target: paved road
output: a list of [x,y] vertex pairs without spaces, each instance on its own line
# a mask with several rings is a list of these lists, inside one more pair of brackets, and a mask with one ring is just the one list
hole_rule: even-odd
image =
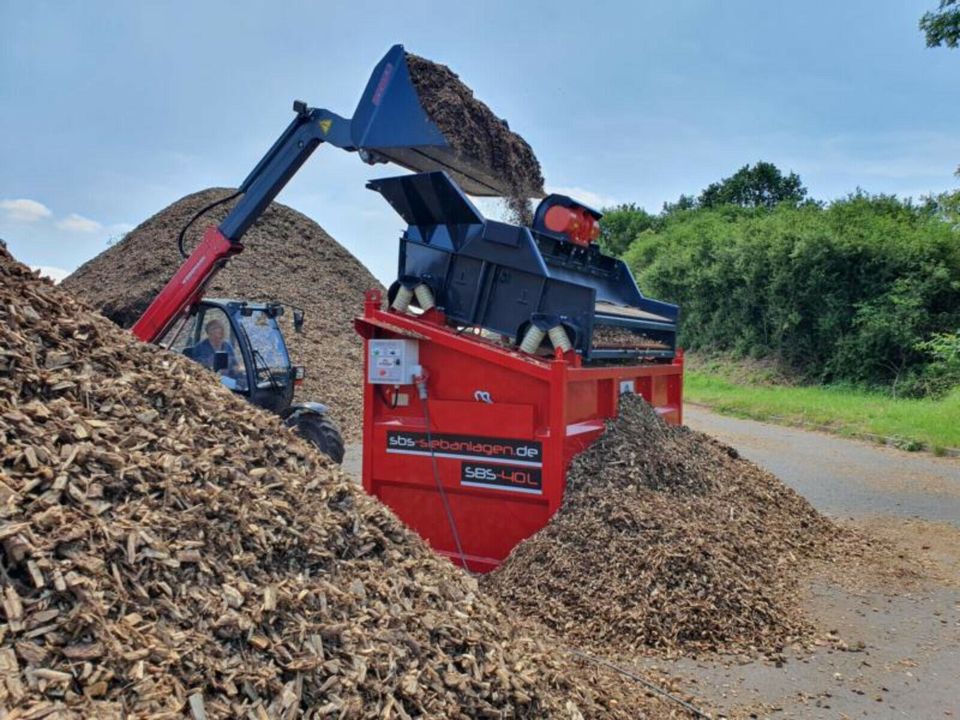
[[[830,583],[816,583],[806,591],[805,606],[818,627],[834,629],[851,647],[863,642],[863,652],[842,652],[826,646],[813,651],[788,652],[783,668],[762,660],[733,663],[722,659],[636,660],[679,678],[683,688],[712,707],[735,717],[817,720],[868,718],[879,720],[960,718],[960,588],[960,460],[902,451],[821,433],[717,415],[703,407],[686,405],[684,418],[689,426],[716,437],[738,449],[741,454],[773,472],[826,514],[841,518],[851,517],[867,525],[888,531],[911,554],[941,560],[952,582],[905,584],[898,582],[880,588],[844,589]],[[360,446],[349,446],[343,469],[360,479]]]
[[703,407],[687,404],[685,408],[685,421],[690,427],[713,436],[736,448],[744,456],[768,469],[805,497],[822,512],[837,517],[861,517],[882,514],[944,522],[960,527],[960,458],[940,458],[924,453],[912,453],[828,434],[718,415]]
[[863,642],[864,652],[837,652],[829,648],[793,654],[781,669],[759,659],[741,664],[685,659],[658,665],[688,679],[687,690],[737,717],[748,716],[745,708],[756,708],[754,717],[821,719],[866,718],[881,720],[960,717],[960,591],[956,582],[960,565],[960,459],[906,452],[821,433],[722,416],[700,406],[685,406],[686,424],[736,447],[741,454],[773,472],[823,512],[836,517],[850,517],[897,541],[909,555],[939,561],[946,581],[917,584],[894,582],[882,588],[854,591],[819,582],[809,589],[804,605],[818,626],[834,629],[850,646]]

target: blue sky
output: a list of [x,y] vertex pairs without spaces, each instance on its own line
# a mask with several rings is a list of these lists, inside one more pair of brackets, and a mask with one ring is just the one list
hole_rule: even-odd
[[[915,196],[956,187],[960,152],[960,50],[926,49],[917,18],[937,0],[748,1],[520,2],[290,2],[235,0],[231,2],[59,2],[0,0],[0,234],[18,258],[32,265],[71,270],[102,250],[108,242],[177,198],[210,185],[237,185],[290,120],[293,98],[350,115],[374,64],[393,43],[450,66],[500,115],[531,142],[543,165],[548,185],[592,203],[636,202],[651,210],[762,158],[799,173],[815,198],[832,199],[855,189]],[[367,179],[395,173],[394,167],[365,165],[353,154],[322,146],[278,198],[318,221],[385,281],[394,277],[399,219],[382,199],[363,187]]]

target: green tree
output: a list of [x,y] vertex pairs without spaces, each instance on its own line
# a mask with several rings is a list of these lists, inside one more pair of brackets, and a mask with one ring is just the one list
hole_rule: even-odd
[[796,172],[785,176],[774,164],[761,161],[752,166],[745,165],[730,177],[711,184],[698,197],[698,206],[708,208],[729,204],[745,207],[773,207],[783,202],[799,205],[807,195],[807,191]]
[[[925,13],[921,18],[919,24],[920,28],[925,34],[927,47],[938,47],[942,45],[952,48],[956,48],[960,42],[960,0],[940,0],[938,10]],[[956,175],[960,178],[960,166],[956,171]]]
[[623,255],[645,294],[681,305],[681,344],[691,349],[727,351],[737,355],[771,358],[814,381],[844,381],[891,388],[898,393],[943,392],[954,374],[924,343],[938,334],[956,333],[960,325],[960,237],[956,227],[953,194],[936,197],[919,206],[892,196],[872,195],[859,191],[828,205],[782,203],[773,209],[736,206],[701,207],[661,216],[651,228],[641,232]]
[[599,242],[602,249],[606,252],[617,256],[621,255],[640,234],[654,225],[656,217],[632,203],[620,205],[610,209],[604,209],[601,221],[601,233]]
[[926,197],[923,200],[922,209],[930,215],[943,220],[951,225],[955,231],[960,232],[960,190],[956,190]]
[[688,210],[693,209],[698,205],[695,196],[682,194],[675,203],[664,202],[662,210],[662,214],[667,215]]
[[960,331],[951,333],[936,333],[929,339],[918,344],[917,349],[926,353],[932,360],[918,380],[926,394],[935,395],[941,395],[960,385]]
[[942,45],[952,48],[956,48],[960,42],[960,0],[940,0],[938,10],[925,13],[921,18],[919,24],[920,28],[925,34],[927,47],[938,47]]

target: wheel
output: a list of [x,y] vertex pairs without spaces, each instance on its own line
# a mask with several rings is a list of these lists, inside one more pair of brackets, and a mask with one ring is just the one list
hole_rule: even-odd
[[338,464],[342,463],[344,455],[344,445],[339,428],[326,414],[299,413],[287,419],[287,424],[293,428],[297,433]]

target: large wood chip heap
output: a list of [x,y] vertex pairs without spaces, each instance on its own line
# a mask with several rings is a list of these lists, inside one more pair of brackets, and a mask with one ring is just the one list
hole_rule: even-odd
[[846,535],[775,477],[736,455],[736,451],[702,434],[664,423],[638,395],[621,398],[621,412],[598,442],[572,462],[563,506],[548,526],[516,548],[506,562],[486,580],[486,588],[521,614],[538,618],[569,640],[615,657],[654,648],[670,653],[703,652],[776,652],[784,645],[804,638],[811,629],[797,606],[798,567],[807,560],[856,551],[854,538]]
[[470,161],[488,169],[494,175],[503,179],[512,190],[511,197],[507,198],[507,204],[518,222],[526,224],[532,220],[528,199],[543,193],[544,180],[540,164],[531,147],[519,134],[515,133],[482,102],[475,97],[472,90],[447,66],[435,63],[408,52],[406,58],[411,79],[426,113],[437,126],[455,151]]
[[[383,287],[361,263],[310,218],[282,204],[272,203],[244,237],[245,251],[217,275],[205,295],[212,297],[247,299],[275,299],[305,308],[306,322],[302,336],[294,332],[289,314],[280,319],[294,362],[306,366],[306,380],[297,392],[297,399],[327,403],[347,442],[359,439],[362,410],[362,342],[353,328],[353,318],[362,313],[364,291]],[[175,246],[179,231],[201,207],[232,193],[217,187],[186,196],[143,222],[118,243],[88,262],[63,281],[63,286],[98,308],[122,327],[131,327],[183,262]],[[207,226],[219,224],[233,203],[216,208],[196,222],[187,235],[187,248],[193,248]]]
[[271,417],[230,394],[206,371],[182,357],[142,343],[19,264],[0,247],[0,656],[0,716],[7,718],[76,717],[310,718],[644,717],[652,702],[594,669],[575,667],[553,648],[510,623],[467,575],[433,554],[392,515]]

